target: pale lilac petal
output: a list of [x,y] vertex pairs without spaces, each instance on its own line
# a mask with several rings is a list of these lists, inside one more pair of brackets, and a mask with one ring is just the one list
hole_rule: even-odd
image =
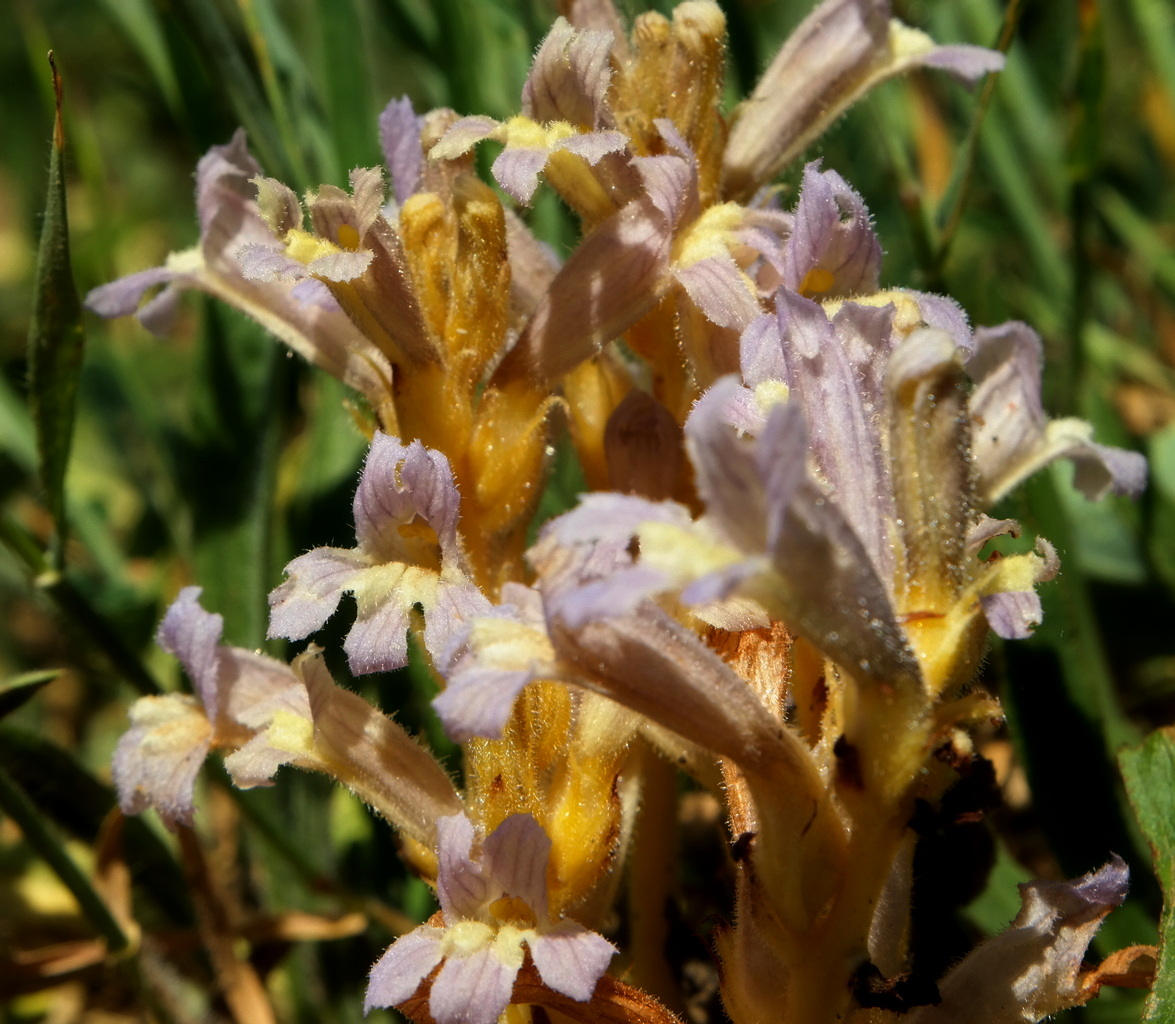
[[453,159],[463,155],[477,143],[495,133],[500,127],[499,123],[490,117],[479,115],[461,118],[452,124],[429,152],[429,158],[433,160]]
[[783,270],[785,286],[793,290],[827,299],[877,292],[881,260],[880,244],[872,228],[871,218],[860,196],[834,171],[821,172],[817,162],[806,165],[792,232],[786,244]]
[[368,566],[370,562],[356,551],[334,548],[318,548],[292,560],[285,568],[287,579],[269,594],[270,618],[268,634],[269,638],[303,639],[323,626],[336,609],[343,593],[357,573]]
[[523,205],[529,205],[538,186],[539,175],[545,167],[551,150],[525,147],[508,147],[503,150],[494,161],[491,170],[494,178],[506,193]]
[[463,813],[440,818],[436,823],[438,859],[437,895],[447,922],[452,923],[464,918],[477,918],[487,902],[497,894],[491,880],[485,875],[481,864],[472,859],[474,832],[473,825]]
[[509,1003],[520,965],[507,964],[502,961],[493,946],[464,957],[449,956],[433,983],[429,1001],[429,1010],[436,1024],[494,1024]]
[[650,157],[636,157],[632,162],[638,172],[648,199],[668,220],[674,227],[696,215],[698,206],[696,171],[691,161],[678,156],[663,155]]
[[687,267],[674,268],[674,275],[692,300],[712,322],[722,327],[741,330],[763,313],[749,279],[739,268],[731,256],[705,258]]
[[394,195],[397,203],[401,205],[419,189],[424,163],[424,156],[421,143],[421,131],[425,120],[415,114],[411,100],[405,95],[398,100],[391,100],[379,116],[379,135],[385,162],[390,175]]
[[1139,497],[1147,485],[1148,471],[1146,458],[1139,453],[1082,440],[1068,448],[1063,454],[1075,463],[1074,485],[1080,492],[1096,501],[1110,493]]
[[540,45],[522,91],[522,113],[541,123],[563,121],[579,128],[588,129],[598,127],[607,116],[606,95],[611,76],[610,57],[613,34],[602,31],[577,31],[560,16]]
[[284,238],[291,229],[301,227],[303,222],[303,212],[299,199],[292,189],[276,179],[263,177],[259,177],[252,180],[256,188],[256,201],[259,215],[266,223],[273,233],[275,242]]
[[595,131],[576,134],[558,142],[554,148],[577,155],[593,166],[607,155],[624,151],[628,144],[628,139],[623,133],[615,131]]
[[1142,455],[1093,443],[1091,426],[1077,419],[1048,421],[1041,402],[1040,385],[1043,351],[1039,336],[1023,323],[1010,322],[998,327],[976,330],[974,353],[966,365],[975,387],[969,402],[979,498],[984,505],[994,503],[1021,481],[1056,458],[1071,458],[1077,466],[1076,484],[1088,498],[1097,499],[1108,493],[1138,495],[1146,484],[1146,465]]
[[889,336],[888,318],[875,310],[865,311],[866,324],[859,323],[855,312],[862,307],[847,305],[831,323],[820,305],[781,288],[777,295],[777,313],[792,400],[803,409],[807,424],[810,450],[822,481],[864,543],[883,575],[892,569],[891,540],[885,521],[893,506],[876,419],[882,412],[879,395],[864,387],[856,363],[872,361],[867,338]]
[[458,673],[448,676],[446,687],[431,703],[451,740],[460,744],[474,737],[500,738],[509,719],[517,696],[528,683],[548,675],[532,670],[482,668],[475,660]]
[[531,956],[543,982],[548,987],[579,1002],[588,1002],[616,951],[615,947],[601,936],[572,921],[565,921],[528,940]]
[[[738,387],[733,378],[723,378],[706,392],[696,405],[685,425],[687,448],[696,471],[698,492],[706,504],[706,517],[722,535],[739,550],[746,552],[761,552],[767,549],[768,511],[764,484],[752,439],[739,437],[725,423],[725,407]],[[800,433],[795,437],[801,462],[806,448],[803,421],[792,416],[792,421]]]
[[642,601],[665,589],[666,575],[659,570],[638,564],[615,570],[605,578],[586,583],[550,602],[553,609],[570,629],[576,629],[589,622],[624,616],[633,613]]
[[476,585],[468,581],[447,582],[443,580],[438,588],[436,601],[428,610],[424,634],[424,645],[438,671],[446,676],[465,646],[470,626],[475,618],[495,614],[494,606]]
[[779,321],[776,315],[764,313],[748,324],[740,337],[740,367],[743,380],[748,387],[753,387],[768,380],[785,380],[787,371],[783,355]]
[[177,823],[190,824],[194,813],[193,799],[195,779],[211,748],[212,726],[196,701],[190,697],[174,694],[140,698],[132,707],[130,713],[131,726],[118,742],[113,756],[112,773],[122,810],[127,814],[136,814],[150,807],[155,808],[169,829]]
[[156,641],[161,648],[179,659],[194,689],[204,706],[209,720],[215,722],[219,709],[220,644],[224,621],[221,615],[207,612],[198,604],[202,588],[193,586],[182,589],[168,610],[157,631]]
[[171,284],[141,306],[136,315],[137,320],[148,331],[157,337],[166,337],[175,327],[178,314],[179,302],[185,282],[182,276],[177,275],[176,279]]
[[728,198],[749,197],[797,155],[851,102],[850,89],[887,45],[889,22],[888,4],[869,0],[824,0],[794,30],[762,76],[752,94],[736,112],[724,155],[724,176]]
[[922,320],[925,326],[945,331],[952,336],[959,350],[969,358],[974,348],[974,342],[967,314],[954,299],[931,293],[899,288],[898,292],[912,297],[918,305]]
[[1031,636],[1034,629],[1043,620],[1043,611],[1040,599],[1035,591],[1014,591],[988,595],[981,598],[982,609],[992,630],[1003,639],[1023,639]]
[[577,506],[544,525],[542,535],[554,537],[560,544],[568,545],[603,540],[626,545],[643,523],[656,522],[682,526],[688,525],[691,519],[688,509],[674,502],[655,502],[639,496],[604,492],[582,494]]
[[530,814],[515,814],[504,819],[482,845],[482,862],[489,874],[505,894],[517,897],[527,904],[535,913],[540,926],[546,925],[548,917],[547,892],[547,871],[552,843],[546,832]]
[[126,276],[108,284],[92,289],[85,298],[85,307],[103,318],[115,318],[135,313],[145,293],[154,286],[174,280],[178,274],[166,267],[157,267]]
[[304,306],[315,307],[325,312],[336,313],[342,313],[342,310],[334,296],[323,282],[311,277],[307,277],[297,282],[289,292],[289,297],[297,303]]
[[424,447],[418,440],[404,446],[396,439],[377,431],[366,459],[353,507],[357,539],[361,548],[378,561],[402,560],[415,564],[428,564],[413,556],[421,545],[401,537],[399,527],[410,524],[418,517],[435,532],[441,557],[446,560],[456,557],[456,527],[459,511],[459,498],[448,461],[442,453]]
[[936,47],[919,61],[925,66],[945,71],[967,84],[973,84],[984,75],[1001,71],[1005,64],[1004,55],[992,49],[966,44],[956,44]]
[[251,243],[240,248],[236,255],[242,276],[248,280],[270,281],[275,280],[297,280],[305,277],[308,272],[306,266],[287,255],[280,245],[272,244]]
[[372,967],[364,1003],[365,1014],[374,1008],[386,1008],[400,1004],[413,996],[422,982],[442,960],[441,942],[443,929],[425,925],[396,939]]
[[[355,590],[359,611],[344,643],[344,648],[352,674],[361,675],[373,672],[392,671],[408,664],[407,633],[409,625],[408,611],[412,602],[396,591],[395,583],[404,577],[402,573],[370,593],[358,586]],[[387,570],[391,576],[394,567],[388,565]]]

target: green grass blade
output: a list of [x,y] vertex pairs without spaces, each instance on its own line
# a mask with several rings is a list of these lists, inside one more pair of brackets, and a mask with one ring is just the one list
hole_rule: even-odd
[[59,569],[63,566],[67,529],[65,505],[65,478],[74,424],[76,396],[83,352],[84,338],[81,307],[71,269],[63,162],[64,150],[60,79],[50,53],[56,108],[47,197],[36,272],[33,311],[28,340],[29,392],[31,411],[37,434],[40,476],[46,503],[56,527],[51,561]]
[[1147,1003],[1145,1019],[1149,1021],[1170,1021],[1175,1019],[1175,733],[1170,728],[1155,731],[1140,746],[1121,751],[1119,762],[1133,809],[1152,849],[1156,869],[1164,895],[1159,966],[1154,986]]
[[74,861],[27,795],[12,779],[4,769],[0,767],[0,809],[16,823],[28,843],[50,866],[73,895],[85,915],[98,932],[105,938],[111,951],[118,952],[128,948],[129,941],[111,912],[90,881]]

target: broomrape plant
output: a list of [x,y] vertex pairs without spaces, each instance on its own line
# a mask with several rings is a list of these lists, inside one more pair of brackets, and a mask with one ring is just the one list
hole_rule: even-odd
[[[354,499],[354,546],[317,548],[292,560],[270,596],[269,636],[299,641],[315,636],[349,593],[358,610],[343,647],[354,675],[404,667],[414,636],[441,687],[432,706],[463,756],[460,788],[425,747],[367,701],[335,684],[313,643],[290,664],[221,644],[222,620],[183,589],[159,630],[159,643],[181,661],[196,695],[141,698],[115,755],[114,775],[125,812],[155,808],[169,825],[192,822],[195,775],[214,748],[238,787],[270,784],[282,764],[325,773],[348,787],[396,828],[405,861],[436,889],[440,910],[396,940],[371,969],[365,1008],[396,1007],[421,1024],[522,1022],[529,1006],[584,1021],[674,1019],[648,991],[660,950],[643,947],[639,922],[619,933],[614,910],[631,849],[675,764],[723,804],[734,879],[733,905],[714,937],[723,1009],[733,1022],[1030,1022],[1093,997],[1100,982],[1081,962],[1098,923],[1125,898],[1128,872],[1119,858],[1077,881],[1029,884],[1017,919],[937,982],[906,995],[916,822],[978,758],[968,729],[1002,717],[997,700],[972,686],[992,632],[1011,641],[1028,636],[1043,614],[1036,588],[1057,575],[1060,560],[1048,540],[1004,556],[992,544],[1020,527],[987,514],[1018,483],[1054,459],[1072,459],[1085,495],[1139,494],[1146,479],[1141,456],[1095,443],[1085,422],[1047,419],[1040,402],[1041,340],[1022,322],[974,329],[951,298],[880,285],[881,249],[864,202],[838,172],[808,163],[792,210],[770,184],[840,113],[878,82],[923,65],[971,83],[1003,66],[995,51],[940,45],[891,17],[883,0],[826,0],[798,27],[742,106],[720,114],[726,24],[717,3],[692,0],[624,27],[608,0],[569,3],[536,52],[517,115],[502,121],[391,102],[378,121],[386,163],[299,197],[254,161],[242,130],[197,166],[198,245],[88,295],[89,309],[163,330],[182,290],[201,289],[253,317],[293,350],[353,388],[369,408],[370,447]],[[557,438],[567,434],[587,483],[579,505],[530,532]],[[561,264],[519,216],[544,181],[579,219],[581,241]],[[474,149],[488,140],[501,144],[491,169],[501,193],[475,175]]]

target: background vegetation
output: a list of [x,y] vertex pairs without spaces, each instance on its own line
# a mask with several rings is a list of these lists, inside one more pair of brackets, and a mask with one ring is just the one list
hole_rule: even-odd
[[[182,873],[193,868],[153,820],[131,822],[120,845],[101,830],[112,801],[108,761],[137,694],[182,686],[176,665],[152,646],[154,627],[179,586],[199,581],[235,644],[262,646],[267,595],[289,557],[319,543],[348,543],[351,495],[364,446],[338,384],[308,370],[238,315],[191,296],[173,337],[155,340],[130,320],[106,323],[88,315],[73,450],[64,493],[73,530],[59,575],[50,556],[53,496],[38,483],[35,436],[27,405],[26,347],[54,108],[46,51],[53,48],[65,84],[66,175],[74,273],[81,293],[196,242],[191,173],[199,156],[243,123],[264,170],[301,190],[380,161],[374,118],[390,97],[501,117],[514,111],[531,54],[555,13],[545,0],[20,0],[0,6],[0,541],[0,1021],[72,1020],[199,1019],[212,970],[191,935],[197,917]],[[1033,2],[894,0],[896,13],[941,40],[992,44],[1011,31],[1008,70],[975,95],[930,74],[887,85],[845,117],[812,154],[848,177],[874,212],[886,252],[885,281],[953,294],[980,325],[1024,318],[1046,339],[1048,410],[1091,419],[1102,442],[1140,447],[1151,459],[1152,484],[1141,502],[1088,503],[1066,486],[1066,467],[1035,480],[1007,509],[1061,550],[1064,575],[1042,589],[1047,619],[1032,641],[994,648],[985,680],[1004,700],[1009,725],[980,738],[1004,798],[981,823],[971,813],[990,804],[988,779],[958,794],[960,826],[936,831],[923,843],[916,925],[945,964],[1016,913],[1015,881],[1085,873],[1117,850],[1133,865],[1132,897],[1099,934],[1098,951],[1154,941],[1162,902],[1147,843],[1126,800],[1116,754],[1175,717],[1175,260],[1175,14],[1164,0]],[[432,912],[430,894],[399,868],[386,827],[320,780],[288,772],[276,789],[232,795],[210,768],[202,821],[225,906],[254,929],[253,960],[285,1021],[359,1021],[363,976],[396,927]],[[44,858],[62,854],[78,867],[79,892],[125,862],[133,874],[136,915],[151,933],[138,957],[46,975],[28,951],[83,949],[107,928],[96,908],[85,914]],[[809,0],[722,0],[730,26],[730,103],[745,93]],[[441,745],[425,677],[412,672],[362,680],[364,691]],[[1074,1021],[1138,1021],[1143,1011],[1138,994],[1107,991]],[[532,215],[544,237],[564,245],[573,235],[556,201],[544,196]],[[1171,821],[1175,777],[1151,778],[1133,761],[1147,798]],[[708,925],[683,907],[683,929],[703,936]],[[333,922],[339,937],[314,941],[316,923]]]

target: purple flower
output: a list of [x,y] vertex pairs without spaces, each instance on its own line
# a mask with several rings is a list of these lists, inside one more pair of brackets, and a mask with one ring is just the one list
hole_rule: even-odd
[[404,446],[396,439],[378,432],[373,439],[354,501],[356,548],[317,548],[291,561],[286,568],[287,580],[270,594],[270,636],[297,640],[307,637],[327,622],[345,591],[355,594],[358,614],[344,645],[352,671],[357,674],[395,669],[407,663],[407,632],[411,608],[420,603],[426,614],[448,591],[472,588],[464,573],[456,529],[460,501],[446,457],[416,441]]
[[427,923],[396,940],[372,968],[364,1010],[398,1005],[414,995],[426,977],[440,964],[429,994],[429,1012],[438,1024],[493,1024],[510,1002],[515,980],[528,951],[543,982],[548,988],[581,1002],[588,1002],[616,950],[603,937],[570,920],[550,921],[547,898],[547,873],[552,841],[529,813],[508,816],[474,851],[474,827],[462,813],[437,822],[439,872],[436,886],[444,923]]

